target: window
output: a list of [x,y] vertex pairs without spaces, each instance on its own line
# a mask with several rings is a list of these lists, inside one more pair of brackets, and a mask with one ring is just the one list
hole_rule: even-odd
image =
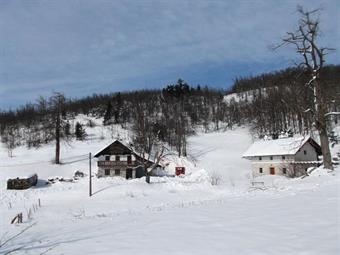
[[262,157],[260,155],[259,160],[262,160]]
[[110,169],[105,169],[105,175],[108,176],[110,175]]
[[115,159],[116,161],[120,161],[120,156],[116,155]]
[[105,160],[108,161],[110,160],[110,156],[105,156]]
[[273,160],[273,156],[270,156],[270,160]]
[[128,155],[127,158],[127,163],[130,164],[131,164],[132,160],[131,155]]
[[118,176],[120,175],[120,169],[115,169],[115,175]]
[[287,174],[287,169],[285,168],[283,168],[282,171],[283,174]]
[[263,168],[259,168],[259,173],[263,173]]
[[307,153],[307,151],[306,150],[303,151],[304,153],[305,156]]
[[284,156],[282,156],[282,160],[285,160],[287,158]]

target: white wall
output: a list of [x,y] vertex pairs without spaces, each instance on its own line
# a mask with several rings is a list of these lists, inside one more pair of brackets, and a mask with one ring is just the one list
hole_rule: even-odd
[[[263,175],[269,175],[270,173],[270,168],[273,167],[275,171],[275,175],[284,175],[283,172],[283,168],[286,168],[287,170],[287,177],[290,171],[292,171],[292,168],[289,162],[277,161],[268,162],[270,161],[263,162],[260,162],[256,161],[258,162],[252,162],[252,172],[254,177],[260,176]],[[261,168],[262,168],[262,172],[261,174],[259,170]]]
[[259,159],[259,157],[252,157],[251,160],[253,162],[257,162],[261,163],[266,162],[283,162],[292,161],[294,160],[294,156],[292,155],[284,155],[285,158],[283,159],[281,155],[279,156],[272,156],[272,160],[270,156],[262,156],[262,160]]

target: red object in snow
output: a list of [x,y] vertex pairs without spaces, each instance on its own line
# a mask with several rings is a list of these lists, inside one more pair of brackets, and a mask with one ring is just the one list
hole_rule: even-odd
[[185,167],[176,167],[175,170],[176,176],[183,175],[185,174]]

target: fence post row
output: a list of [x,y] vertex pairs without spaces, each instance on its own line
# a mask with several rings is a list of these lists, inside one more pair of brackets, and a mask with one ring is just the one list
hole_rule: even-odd
[[[39,197],[38,202],[38,204],[33,204],[31,209],[30,207],[27,213],[27,218],[30,219],[31,219],[32,213],[32,209],[33,207],[33,212],[36,212],[37,211],[40,206],[41,208],[41,201]],[[15,222],[19,223],[23,223],[23,215],[22,213],[18,213],[11,221],[11,224],[14,224]]]

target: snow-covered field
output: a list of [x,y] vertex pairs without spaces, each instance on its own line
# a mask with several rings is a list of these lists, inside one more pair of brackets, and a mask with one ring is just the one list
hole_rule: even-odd
[[[88,177],[80,179],[73,183],[59,182],[47,186],[43,185],[45,180],[51,176],[71,177],[76,170],[87,172],[88,167],[87,152],[94,153],[110,142],[111,130],[103,130],[100,126],[87,130],[91,138],[84,142],[73,142],[71,146],[64,144],[62,154],[63,165],[57,167],[48,162],[53,158],[54,145],[41,147],[38,151],[21,148],[14,150],[14,158],[8,158],[6,149],[0,148],[0,189],[1,193],[0,208],[1,219],[0,226],[0,240],[3,242],[29,226],[25,232],[0,247],[0,255],[18,248],[13,254],[198,254],[340,254],[340,181],[338,169],[330,175],[320,171],[309,177],[302,179],[291,179],[269,176],[261,177],[265,184],[265,190],[251,188],[250,163],[240,157],[252,141],[247,129],[241,128],[224,132],[217,132],[198,135],[189,139],[189,158],[192,162],[185,159],[169,159],[172,167],[179,163],[187,166],[188,174],[185,178],[175,177],[151,178],[152,184],[146,184],[144,179],[126,180],[118,178],[93,179],[93,197],[88,197]],[[27,172],[37,172],[41,181],[37,187],[22,191],[6,190],[6,179],[20,175],[27,175]],[[10,220],[21,211],[24,215],[24,224],[10,224]],[[219,178],[219,185],[211,185],[211,176]],[[32,209],[39,199],[42,205],[36,211]],[[31,207],[32,214],[31,219],[27,219],[27,213]],[[95,138],[100,134],[106,136],[104,140]],[[96,170],[95,161],[92,168]]]

